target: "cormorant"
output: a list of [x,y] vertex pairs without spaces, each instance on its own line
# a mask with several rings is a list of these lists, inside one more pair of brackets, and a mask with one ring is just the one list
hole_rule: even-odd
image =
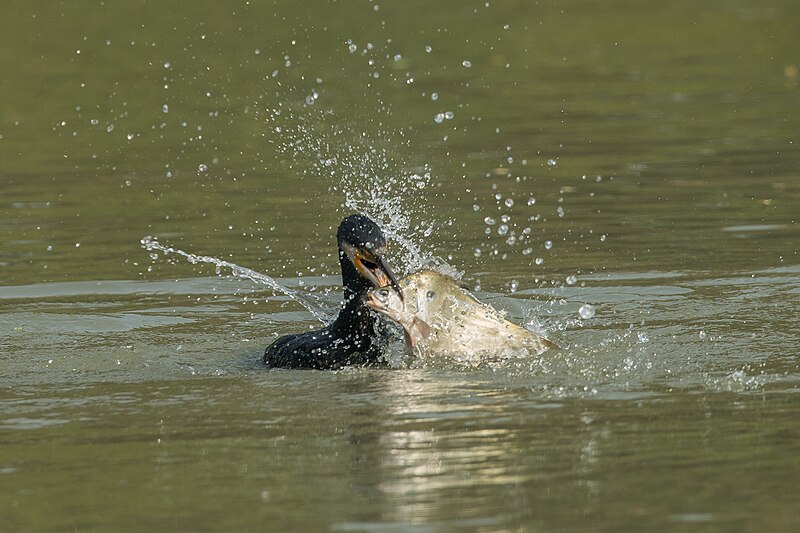
[[340,223],[337,233],[338,248],[344,291],[344,299],[338,315],[334,322],[319,330],[282,336],[272,343],[265,351],[264,361],[269,367],[282,368],[335,369],[350,365],[361,365],[377,362],[380,355],[380,348],[375,338],[375,317],[365,303],[366,294],[374,287],[390,286],[399,292],[397,281],[393,273],[385,261],[386,239],[377,224],[364,215],[354,214],[347,217]]

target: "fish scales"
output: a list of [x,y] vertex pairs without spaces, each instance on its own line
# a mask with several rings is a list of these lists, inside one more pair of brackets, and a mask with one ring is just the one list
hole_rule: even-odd
[[461,360],[480,360],[532,354],[538,355],[550,348],[558,348],[553,342],[505,319],[503,315],[491,306],[480,302],[453,278],[434,271],[424,270],[410,275],[399,281],[402,296],[392,289],[387,287],[372,290],[367,299],[367,305],[399,323],[403,328],[408,348],[415,354],[436,357],[449,357]]

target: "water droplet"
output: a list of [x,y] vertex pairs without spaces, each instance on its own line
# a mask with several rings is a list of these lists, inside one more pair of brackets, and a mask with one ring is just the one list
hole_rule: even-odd
[[473,204],[472,208],[474,209],[472,210],[476,212],[480,210],[480,206],[477,204]]
[[557,216],[558,214],[559,218],[563,218],[564,216],[564,211],[563,207],[559,206],[558,205],[557,212]]
[[463,62],[462,60],[462,65],[466,68],[471,68],[472,64],[472,62],[468,60],[464,60]]
[[201,172],[206,172],[207,168],[207,166],[206,165],[201,163],[201,164],[198,165],[198,171]]
[[707,334],[704,330],[700,330],[698,335],[701,340],[703,340],[707,338]]
[[448,120],[450,120],[454,118],[454,113],[451,111],[446,111],[444,114],[444,118]]
[[516,292],[519,285],[518,281],[516,280],[512,280],[510,284],[510,289],[512,293]]
[[600,237],[600,241],[603,242],[605,242],[607,239],[607,235],[603,234]]
[[81,243],[79,242],[77,242],[73,245],[77,248],[79,248],[81,245]]
[[433,92],[432,94],[431,92],[431,100],[434,101],[438,100],[439,96],[437,92]]
[[479,248],[475,248],[473,251],[473,255],[476,257],[480,257],[481,255],[481,249]]
[[649,338],[647,334],[643,332],[638,332],[637,337],[638,341],[641,343],[645,343],[649,342]]
[[549,159],[547,162],[548,166],[555,166],[557,165],[557,161],[554,159]]
[[353,44],[355,43],[350,43],[352,44],[349,44],[348,49],[350,53],[354,53],[358,50],[357,45]]
[[109,124],[107,127],[106,131],[110,133],[111,132],[114,130],[114,126],[113,124]]
[[537,257],[534,261],[535,264],[537,265],[541,265],[544,263],[544,259],[540,257]]
[[169,108],[168,104],[164,104],[162,107],[162,111],[163,113],[167,113],[169,112]]
[[514,200],[510,198],[507,198],[504,202],[507,207],[512,207],[514,204]]
[[402,55],[400,54],[396,54],[393,58],[395,62],[401,61],[402,59]]
[[548,250],[552,249],[553,245],[553,242],[550,240],[548,240],[544,242],[544,247],[547,251]]
[[430,53],[432,51],[432,47],[426,45],[424,48],[426,52],[426,53]]
[[503,224],[501,225],[500,225],[497,231],[498,235],[502,236],[507,234],[509,229],[508,225],[504,224]]
[[130,141],[134,138],[134,135],[130,133],[129,132],[126,136],[127,140]]
[[444,113],[437,113],[434,117],[434,121],[438,124],[440,124],[444,121],[445,117]]
[[527,205],[529,205],[530,206],[535,204],[536,203],[536,199],[534,197],[530,197],[527,201]]
[[171,67],[171,63],[169,62],[165,62],[164,64],[164,68],[167,69],[169,69]]
[[578,313],[581,318],[586,320],[594,318],[595,314],[595,309],[592,305],[588,304],[584,304],[579,308]]
[[489,225],[493,225],[496,224],[496,220],[491,217],[488,216],[484,218],[484,220],[485,224]]
[[575,285],[577,281],[577,280],[576,276],[572,275],[569,276],[568,275],[565,281],[566,281],[567,285]]
[[526,256],[531,254],[533,251],[533,249],[529,247],[529,248],[524,249],[522,252],[522,254]]

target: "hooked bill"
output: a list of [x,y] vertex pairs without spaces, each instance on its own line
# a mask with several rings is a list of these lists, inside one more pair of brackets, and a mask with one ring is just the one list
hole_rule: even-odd
[[434,271],[423,270],[401,279],[399,283],[401,294],[388,287],[373,289],[365,300],[368,306],[398,322],[403,327],[407,345],[412,353],[471,360],[504,357],[528,353],[540,354],[548,348],[559,348],[553,342],[507,320],[494,308],[477,300],[452,278]]

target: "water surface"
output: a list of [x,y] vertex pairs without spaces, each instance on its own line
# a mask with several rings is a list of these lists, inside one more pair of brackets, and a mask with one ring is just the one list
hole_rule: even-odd
[[[597,5],[569,2],[313,3],[193,2],[85,2],[43,7],[11,0],[0,23],[0,337],[0,529],[10,531],[116,530],[479,531],[627,530],[794,531],[800,526],[800,360],[800,225],[797,5],[789,0],[648,4],[618,0]],[[340,292],[334,233],[339,220],[354,209],[371,214],[390,236],[390,260],[400,273],[435,263],[462,273],[478,295],[520,323],[543,328],[563,349],[498,365],[416,364],[334,372],[266,371],[259,360],[265,346],[279,335],[315,327],[336,308]],[[147,236],[174,251],[142,246]]]

